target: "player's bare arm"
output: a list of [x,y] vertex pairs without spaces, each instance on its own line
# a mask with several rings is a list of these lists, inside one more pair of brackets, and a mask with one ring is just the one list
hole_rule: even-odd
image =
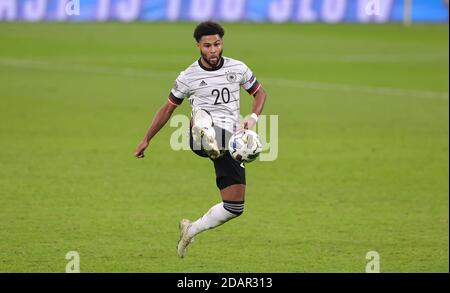
[[256,123],[257,121],[258,116],[262,113],[266,99],[267,96],[261,84],[260,86],[256,93],[253,95],[254,97],[252,108],[252,115],[247,118],[244,122],[244,126],[243,124],[244,129],[252,129]]
[[144,158],[144,153],[149,144],[151,140],[167,122],[169,120],[177,105],[173,103],[169,100],[168,100],[155,115],[148,130],[145,135],[143,139],[136,148],[135,153],[136,158]]

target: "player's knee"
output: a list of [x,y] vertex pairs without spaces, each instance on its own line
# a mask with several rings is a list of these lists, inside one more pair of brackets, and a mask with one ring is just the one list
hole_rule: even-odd
[[235,215],[236,217],[239,216],[243,213],[244,209],[244,201],[228,201],[224,200],[223,203],[224,209]]

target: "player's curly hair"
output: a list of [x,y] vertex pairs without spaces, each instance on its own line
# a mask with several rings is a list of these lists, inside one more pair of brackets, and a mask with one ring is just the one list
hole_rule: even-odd
[[222,26],[219,24],[215,22],[211,21],[206,21],[197,25],[196,29],[195,27],[194,35],[193,35],[197,42],[199,42],[202,37],[205,36],[210,35],[214,35],[218,34],[221,38],[224,36],[225,32]]

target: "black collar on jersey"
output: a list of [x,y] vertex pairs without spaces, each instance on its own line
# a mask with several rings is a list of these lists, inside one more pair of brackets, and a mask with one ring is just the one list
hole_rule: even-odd
[[201,61],[201,57],[199,60],[198,58],[198,63],[200,67],[204,70],[209,71],[214,71],[218,70],[223,66],[224,62],[224,58],[222,57],[221,57],[217,66],[213,68],[208,68],[203,65]]

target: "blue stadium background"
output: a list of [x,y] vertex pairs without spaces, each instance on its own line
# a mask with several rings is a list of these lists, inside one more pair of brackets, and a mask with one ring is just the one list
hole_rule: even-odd
[[[363,9],[370,0],[220,0],[83,0],[79,1],[79,15],[68,16],[65,12],[67,0],[0,0],[0,21],[140,21],[197,21],[209,19],[232,22],[237,21],[268,22],[399,22],[403,20],[403,0],[379,0],[381,5],[381,14],[370,17]],[[448,1],[442,0],[413,0],[412,22],[448,22]]]

